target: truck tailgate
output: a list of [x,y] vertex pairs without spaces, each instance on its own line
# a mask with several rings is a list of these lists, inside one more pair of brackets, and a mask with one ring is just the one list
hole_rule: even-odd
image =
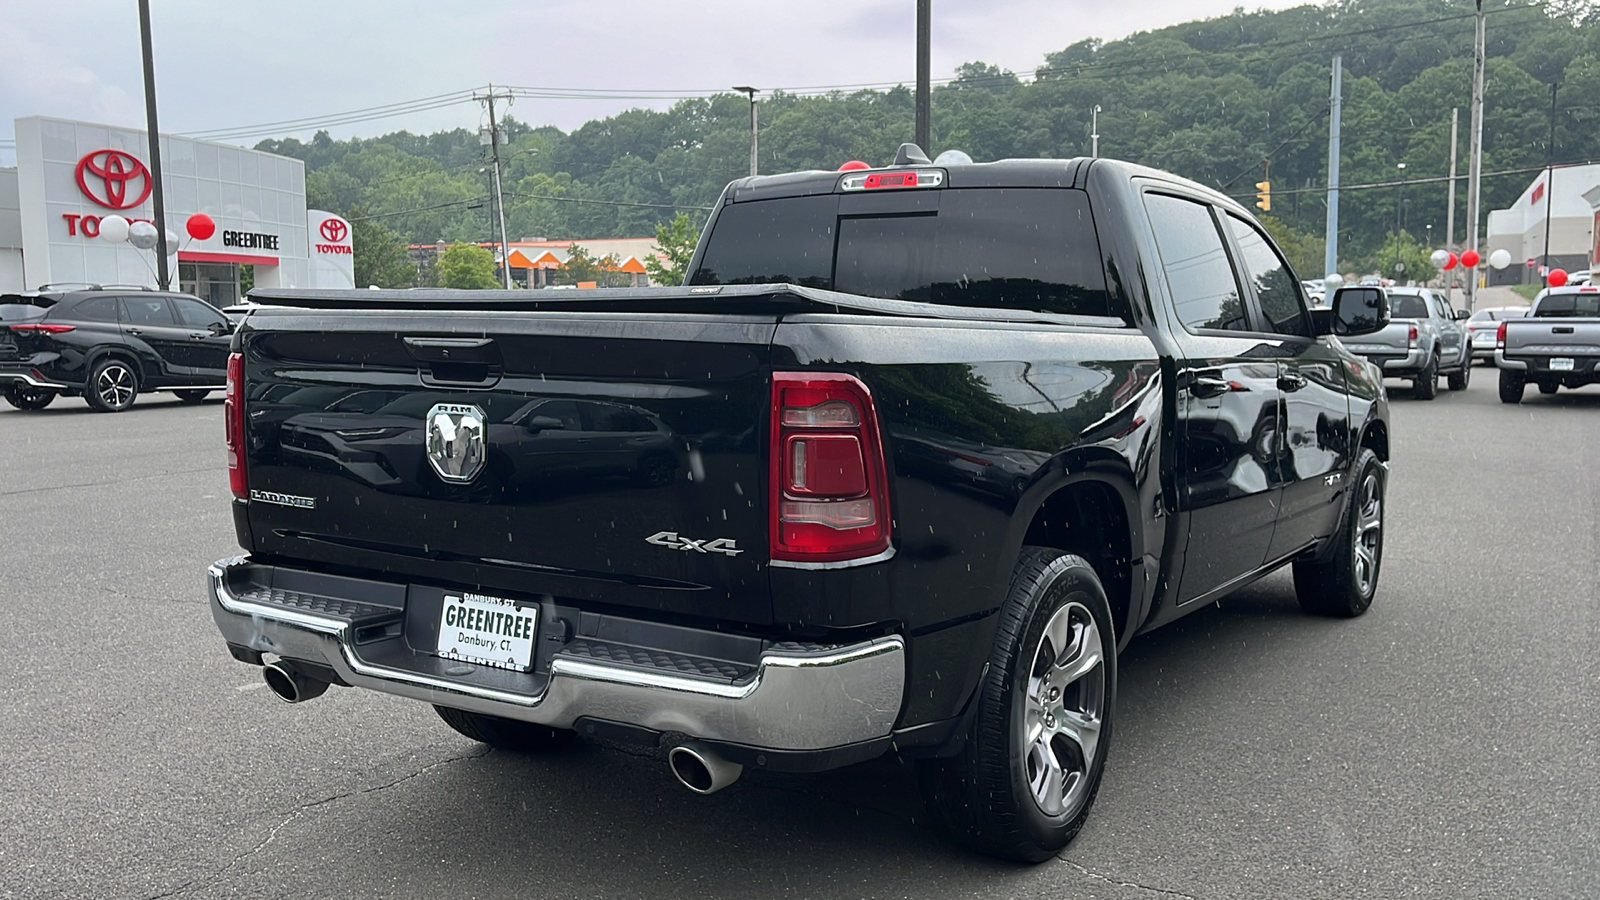
[[1527,359],[1600,357],[1600,319],[1588,318],[1541,317],[1508,319],[1504,323],[1506,330],[1505,354],[1508,358]]
[[588,598],[689,616],[760,625],[772,619],[765,572],[767,529],[762,446],[770,399],[769,350],[777,315],[600,312],[332,310],[268,310],[251,317],[238,345],[244,356],[249,536],[255,552],[393,573],[399,580],[463,582],[496,591]]

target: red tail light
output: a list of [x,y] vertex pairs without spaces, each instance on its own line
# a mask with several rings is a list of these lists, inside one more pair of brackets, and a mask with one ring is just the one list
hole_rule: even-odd
[[18,332],[48,333],[52,334],[70,332],[75,330],[76,325],[57,323],[24,323],[9,326],[11,331]]
[[1419,328],[1415,325],[1410,325],[1408,331],[1408,341],[1411,345],[1415,345],[1419,336]]
[[773,375],[769,549],[772,560],[826,562],[865,558],[885,551],[890,547],[891,525],[885,460],[874,406],[868,388],[855,377],[841,373],[809,372],[780,372]]
[[1507,325],[1507,321],[1501,321],[1496,330],[1496,344],[1498,349],[1504,349],[1506,339]]
[[244,450],[244,437],[245,425],[243,389],[243,362],[241,353],[231,353],[227,361],[224,409],[225,437],[230,488],[235,498],[244,499],[248,498],[248,486]]

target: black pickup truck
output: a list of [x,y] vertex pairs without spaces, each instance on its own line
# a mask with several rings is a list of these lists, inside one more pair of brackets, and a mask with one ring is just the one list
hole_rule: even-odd
[[963,844],[1012,859],[1045,860],[1080,830],[1102,778],[1114,718],[1118,653],[1131,639],[1290,563],[1300,604],[1313,613],[1353,617],[1368,609],[1379,575],[1390,424],[1380,374],[1329,335],[1371,333],[1388,319],[1379,291],[1345,290],[1324,319],[1309,316],[1298,279],[1248,212],[1224,196],[1168,174],[1100,158],[935,165],[909,144],[892,167],[743,178],[722,194],[680,288],[545,292],[260,290],[232,346],[225,413],[235,529],[247,553],[211,567],[210,607],[231,652],[293,703],[345,684],[427,701],[461,734],[499,747],[549,748],[581,735],[656,745],[686,787],[711,794],[748,769],[822,771],[894,752],[913,759],[937,829]]

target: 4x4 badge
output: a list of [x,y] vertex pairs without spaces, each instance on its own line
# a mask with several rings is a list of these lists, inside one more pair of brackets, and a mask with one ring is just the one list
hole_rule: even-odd
[[745,551],[736,548],[736,540],[724,538],[695,540],[680,537],[677,532],[661,531],[645,539],[648,543],[682,551],[696,551],[702,553],[720,553],[735,556]]

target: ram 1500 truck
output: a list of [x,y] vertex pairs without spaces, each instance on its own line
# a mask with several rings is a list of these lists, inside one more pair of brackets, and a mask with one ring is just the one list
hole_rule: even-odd
[[1549,288],[1539,293],[1527,317],[1507,319],[1499,324],[1496,337],[1495,361],[1499,370],[1499,396],[1504,403],[1519,404],[1530,381],[1544,394],[1555,394],[1561,387],[1576,388],[1600,382],[1600,286],[1586,285],[1571,287]]
[[814,772],[893,753],[915,759],[936,828],[963,844],[1011,859],[1044,860],[1079,832],[1101,781],[1115,717],[1118,651],[1134,638],[1289,563],[1300,604],[1313,613],[1355,617],[1372,603],[1381,561],[1390,422],[1379,372],[1318,330],[1358,337],[1388,320],[1380,290],[1345,288],[1314,326],[1298,280],[1262,228],[1232,199],[1171,175],[1101,158],[935,165],[910,144],[889,168],[741,178],[717,202],[681,288],[552,292],[261,290],[233,345],[225,412],[234,524],[247,555],[216,562],[208,576],[213,616],[236,660],[262,666],[273,692],[294,703],[343,684],[426,701],[461,734],[490,745],[539,749],[585,735],[657,746],[678,779],[700,794],[722,789],[746,768]]

